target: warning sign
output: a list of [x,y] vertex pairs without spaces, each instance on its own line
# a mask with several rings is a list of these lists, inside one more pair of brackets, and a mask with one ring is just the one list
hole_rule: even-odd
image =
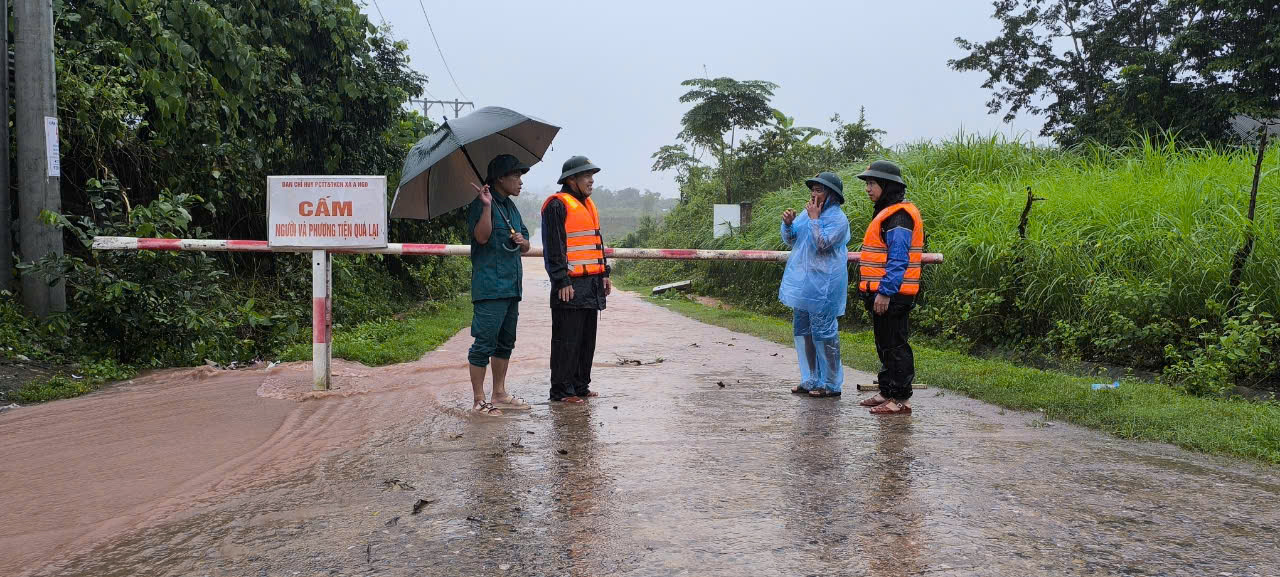
[[330,248],[379,248],[387,246],[387,207],[386,178],[382,176],[269,176],[268,182],[269,245],[273,247]]

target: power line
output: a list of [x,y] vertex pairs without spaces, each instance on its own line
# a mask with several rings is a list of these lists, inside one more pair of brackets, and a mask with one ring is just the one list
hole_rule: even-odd
[[[384,26],[388,26],[388,24],[383,13],[380,8],[380,6],[376,0],[372,0],[372,2],[375,7]],[[423,89],[426,95],[430,97],[433,100],[440,100],[431,93],[424,85]]]
[[428,15],[422,0],[418,0],[418,2],[428,25],[432,37],[445,68],[455,88],[464,99],[470,100],[460,88],[453,75],[437,39],[432,26]]
[[378,9],[378,18],[383,19],[383,26],[387,26],[387,17],[384,17],[383,12],[383,6],[378,6],[378,0],[374,0],[374,8]]

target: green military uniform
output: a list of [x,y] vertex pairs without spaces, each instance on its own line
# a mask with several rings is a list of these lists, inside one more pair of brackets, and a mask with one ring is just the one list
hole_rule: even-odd
[[[488,367],[490,357],[509,359],[515,343],[519,304],[522,294],[522,265],[520,248],[510,240],[513,228],[527,239],[529,233],[515,204],[510,197],[491,188],[491,205],[492,233],[485,244],[477,243],[474,232],[484,212],[484,203],[477,197],[468,207],[467,221],[471,252],[472,273],[471,290],[473,305],[473,316],[471,335],[476,339],[469,351],[468,360],[472,366]],[[513,170],[528,170],[522,166],[508,168],[496,178]]]

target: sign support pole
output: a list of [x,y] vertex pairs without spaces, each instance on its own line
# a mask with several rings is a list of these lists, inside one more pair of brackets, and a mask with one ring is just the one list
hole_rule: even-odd
[[320,391],[329,390],[331,381],[330,366],[331,356],[332,298],[332,255],[324,250],[312,250],[313,285],[313,390]]

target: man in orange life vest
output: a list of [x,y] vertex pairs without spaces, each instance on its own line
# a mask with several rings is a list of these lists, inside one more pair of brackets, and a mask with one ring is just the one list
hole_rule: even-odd
[[879,393],[859,403],[870,408],[872,414],[909,414],[914,368],[913,352],[909,344],[909,315],[920,289],[924,235],[923,221],[917,207],[905,200],[906,186],[898,166],[889,161],[875,161],[858,178],[865,181],[867,194],[873,205],[873,219],[866,230],[861,248],[859,291],[872,318],[874,338],[882,369],[878,376]]
[[551,375],[550,399],[555,402],[580,403],[599,394],[589,389],[596,340],[598,312],[605,309],[607,295],[611,293],[610,268],[604,256],[604,246],[597,210],[590,197],[593,190],[594,174],[601,170],[584,156],[574,156],[564,163],[559,183],[563,189],[545,200],[542,210],[542,227],[545,267],[551,279],[552,336],[550,359]]

